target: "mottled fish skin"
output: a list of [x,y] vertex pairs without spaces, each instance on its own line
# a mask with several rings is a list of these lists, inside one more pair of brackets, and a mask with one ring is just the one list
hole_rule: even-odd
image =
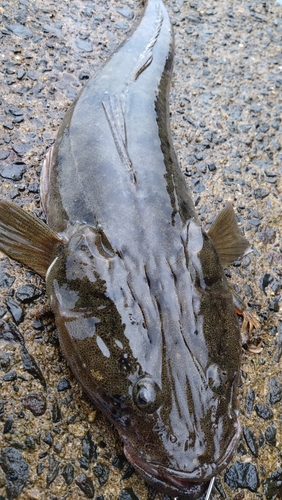
[[[225,467],[232,456],[240,431],[236,408],[236,391],[241,351],[239,330],[231,295],[217,251],[212,240],[200,227],[190,192],[181,173],[172,144],[169,126],[168,96],[173,57],[173,34],[168,14],[161,0],[149,0],[140,24],[84,88],[62,123],[53,150],[46,160],[42,177],[42,196],[49,228],[60,236],[49,235],[59,249],[46,275],[47,289],[54,312],[62,349],[75,375],[91,399],[115,425],[123,441],[126,456],[147,482],[168,495],[185,499],[197,499],[207,489],[209,480]],[[11,238],[3,216],[2,231],[9,244]],[[45,263],[32,265],[42,275]]]

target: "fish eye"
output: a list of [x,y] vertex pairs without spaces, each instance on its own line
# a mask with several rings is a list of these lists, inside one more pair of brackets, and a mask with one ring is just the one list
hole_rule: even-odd
[[210,387],[215,393],[220,394],[224,393],[226,390],[226,385],[228,381],[228,379],[227,372],[219,367],[217,364],[213,363],[208,367],[207,374],[207,379]]
[[145,413],[150,414],[154,412],[159,408],[161,401],[161,393],[160,389],[156,383],[149,377],[143,377],[136,382],[133,388],[133,395],[134,401],[139,410]]

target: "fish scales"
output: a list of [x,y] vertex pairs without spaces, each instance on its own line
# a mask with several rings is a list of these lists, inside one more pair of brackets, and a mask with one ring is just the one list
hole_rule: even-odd
[[231,295],[222,266],[243,254],[248,242],[240,235],[232,207],[228,204],[209,235],[200,226],[191,195],[179,168],[170,133],[168,99],[173,60],[173,33],[168,14],[161,0],[149,0],[139,25],[87,84],[65,116],[52,149],[47,155],[41,178],[42,202],[46,213],[48,226],[36,220],[14,204],[0,201],[0,249],[46,277],[47,289],[58,329],[61,348],[75,375],[90,398],[115,425],[124,443],[124,454],[147,482],[162,492],[188,500],[198,499],[206,490],[210,480],[224,468],[232,457],[240,432],[236,402],[236,393],[241,351],[239,330]]

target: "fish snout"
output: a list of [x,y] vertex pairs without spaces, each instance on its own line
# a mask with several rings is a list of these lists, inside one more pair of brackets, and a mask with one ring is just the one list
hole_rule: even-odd
[[[149,484],[159,491],[170,496],[185,500],[196,500],[202,496],[206,491],[209,485],[210,480],[224,469],[231,459],[238,442],[241,431],[240,421],[237,417],[234,423],[234,432],[230,440],[228,445],[224,447],[221,455],[217,457],[209,457],[205,452],[197,454],[195,449],[189,454],[187,449],[187,461],[183,461],[182,451],[181,467],[177,467],[176,462],[177,458],[175,455],[170,467],[162,465],[169,460],[154,460],[152,454],[141,453],[143,452],[124,438],[124,452],[127,459],[132,464],[134,468],[145,480]],[[179,440],[173,433],[168,438],[175,446]],[[208,444],[202,448],[207,452]],[[151,447],[148,443],[148,451]]]
[[125,443],[124,448],[124,452],[127,459],[132,464],[134,468],[144,479],[150,485],[157,490],[171,497],[176,497],[180,500],[197,500],[205,493],[209,485],[209,481],[193,481],[185,474],[180,474],[180,473],[155,464],[153,463],[144,461],[138,454],[136,449],[132,448],[128,443]]

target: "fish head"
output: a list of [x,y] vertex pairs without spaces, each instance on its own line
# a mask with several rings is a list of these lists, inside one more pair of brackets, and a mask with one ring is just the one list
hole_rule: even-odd
[[142,253],[131,249],[115,250],[103,231],[87,226],[78,226],[69,237],[68,243],[50,267],[47,274],[47,289],[55,315],[62,350],[75,375],[90,398],[115,425],[124,443],[124,454],[147,482],[168,495],[185,499],[197,499],[207,489],[209,480],[225,468],[233,453],[239,438],[240,428],[236,406],[236,391],[241,351],[238,325],[231,296],[218,255],[209,236],[192,220],[167,251],[152,255],[148,242]]

